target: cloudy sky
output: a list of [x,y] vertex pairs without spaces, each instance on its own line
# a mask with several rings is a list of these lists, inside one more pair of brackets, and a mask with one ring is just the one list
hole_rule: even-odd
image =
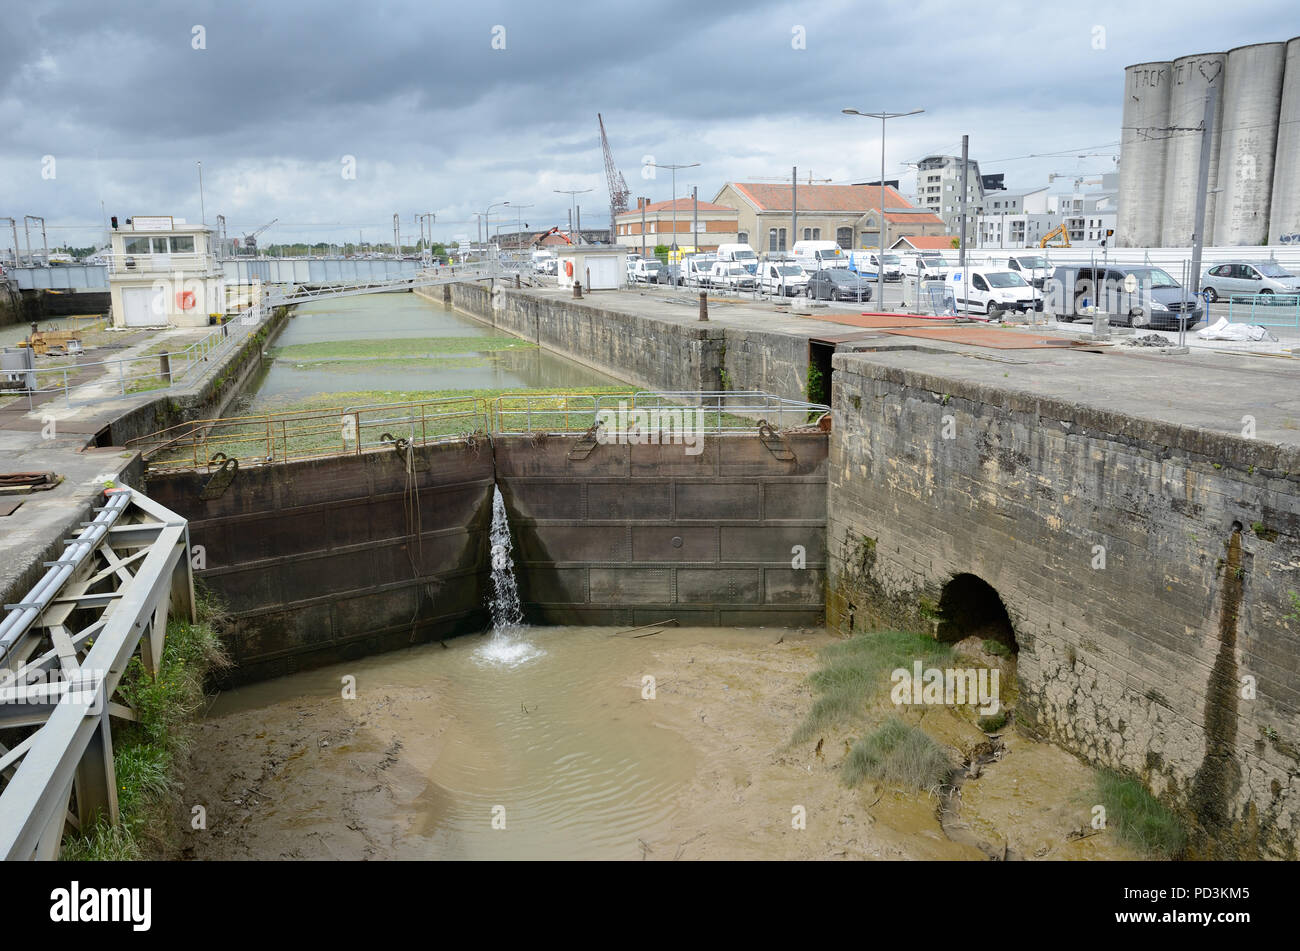
[[[232,236],[280,218],[263,240],[390,240],[393,214],[400,213],[404,238],[419,233],[414,214],[433,211],[440,240],[475,232],[474,214],[507,199],[532,228],[566,224],[569,199],[553,190],[591,188],[580,198],[584,225],[607,224],[608,200],[596,115],[603,114],[617,164],[635,195],[669,199],[670,175],[644,163],[701,163],[677,174],[677,193],[711,198],[726,180],[782,179],[797,164],[801,178],[851,183],[879,176],[879,123],[840,114],[841,108],[926,112],[889,123],[885,172],[910,194],[915,181],[906,164],[933,152],[957,153],[963,132],[984,172],[1005,172],[1009,188],[1042,184],[1048,173],[1093,174],[1113,170],[1119,142],[1124,65],[1288,37],[1297,32],[1294,0],[1091,2],[985,3],[711,2],[388,2],[270,0],[256,3],[45,1],[6,5],[0,43],[0,216],[44,215],[52,243],[89,244],[103,234],[104,215],[165,214],[200,220],[197,162],[202,161],[206,220],[224,213]],[[515,213],[497,207],[491,225],[514,229]]]

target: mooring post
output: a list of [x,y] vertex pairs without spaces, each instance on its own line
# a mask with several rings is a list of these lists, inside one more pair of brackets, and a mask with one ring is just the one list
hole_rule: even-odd
[[170,360],[170,356],[167,352],[160,355],[160,377],[166,381],[169,386],[172,382]]
[[581,299],[583,295],[581,282],[575,281],[573,285],[573,297],[576,299]]
[[699,312],[698,321],[708,321],[707,291],[700,291],[699,296]]
[[514,287],[517,289],[521,288],[521,278],[520,274],[516,273],[514,279]]

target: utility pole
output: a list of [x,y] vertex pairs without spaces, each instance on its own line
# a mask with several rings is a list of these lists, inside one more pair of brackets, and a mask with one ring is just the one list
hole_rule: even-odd
[[799,240],[798,234],[797,191],[797,166],[792,166],[792,211],[791,232],[790,247]]
[[672,214],[673,230],[669,253],[669,263],[673,262],[678,247],[677,242],[677,212],[675,188],[675,170],[695,167],[699,167],[699,162],[686,164],[664,164],[650,163],[652,167],[670,169],[672,173]]
[[700,250],[698,242],[698,188],[694,185],[692,190],[693,210],[693,245],[695,253],[699,254]]
[[887,119],[903,117],[924,113],[922,108],[903,113],[896,113],[883,111],[876,113],[863,113],[855,109],[841,109],[844,114],[881,119],[882,126],[880,189],[880,201],[878,231],[878,299],[877,304],[880,309],[884,310],[884,285],[885,219],[885,125]]
[[[1202,126],[1203,130],[1199,163],[1197,197],[1194,221],[1193,243],[1190,280],[1198,295],[1202,254],[1204,242],[1204,220],[1208,194],[1208,172],[1210,160],[1213,119],[1218,93],[1218,84],[1210,84],[1208,88]],[[1185,345],[1186,322],[1185,316],[1180,316],[1180,333],[1179,346]],[[1208,306],[1205,320],[1209,323]]]
[[646,253],[646,213],[645,209],[647,200],[643,197],[638,200],[641,206],[641,221],[642,257],[644,260]]
[[970,275],[965,272],[966,252],[968,169],[968,135],[963,135],[962,139],[961,202],[960,206],[961,236],[959,240],[958,268],[965,291],[963,314],[969,314],[969,294]]
[[206,224],[204,200],[203,182],[202,173],[202,163],[197,161],[200,193],[201,213],[201,224]]

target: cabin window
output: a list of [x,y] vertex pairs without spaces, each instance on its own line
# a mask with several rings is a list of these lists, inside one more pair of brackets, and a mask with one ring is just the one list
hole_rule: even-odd
[[125,239],[124,246],[125,253],[130,254],[146,254],[150,253],[150,238],[129,237]]
[[171,239],[171,249],[173,253],[193,253],[195,249],[195,244],[193,236],[173,236]]

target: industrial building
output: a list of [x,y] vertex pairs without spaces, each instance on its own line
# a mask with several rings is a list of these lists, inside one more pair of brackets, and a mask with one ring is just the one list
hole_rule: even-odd
[[1174,60],[1135,64],[1125,69],[1116,244],[1121,247],[1173,247],[1190,245],[1193,236],[1201,146],[1201,129],[1208,90],[1216,86],[1218,94],[1212,129],[1204,237],[1208,246],[1238,246],[1300,242],[1300,39],[1249,45],[1222,52],[1192,54]]
[[703,251],[712,251],[722,244],[737,242],[737,213],[733,208],[684,196],[675,200],[650,203],[644,198],[638,198],[637,207],[615,216],[615,243],[630,249],[652,251],[656,245],[690,246]]
[[[881,189],[876,185],[799,185],[796,192],[790,184],[728,182],[714,199],[715,203],[735,210],[738,216],[736,242],[749,244],[758,252],[790,251],[798,240],[832,240],[845,249],[879,247],[881,228],[880,216]],[[884,191],[884,220],[886,240],[900,233],[925,235],[944,234],[946,230],[942,219],[910,204],[894,189],[886,187]],[[797,206],[797,227],[791,220]],[[798,234],[790,233],[796,226]]]

